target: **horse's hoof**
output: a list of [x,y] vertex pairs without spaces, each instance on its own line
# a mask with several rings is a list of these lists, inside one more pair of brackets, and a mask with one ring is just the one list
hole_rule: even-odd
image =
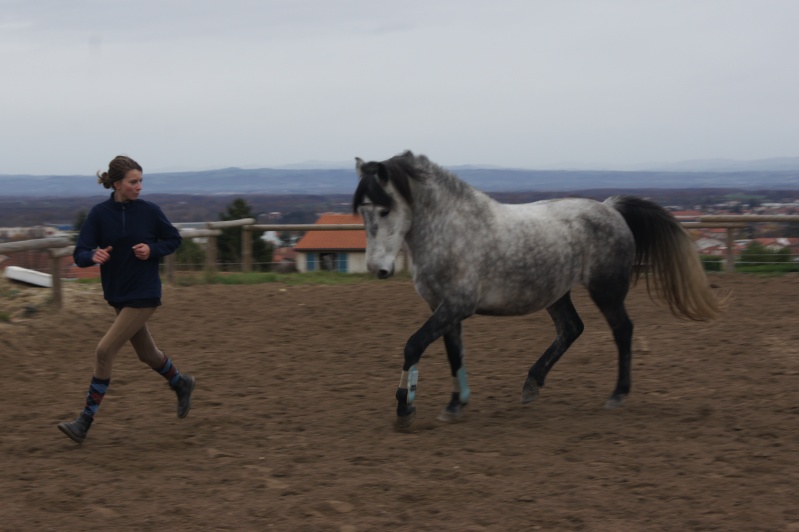
[[443,422],[450,423],[454,423],[462,420],[464,415],[463,407],[467,405],[460,405],[454,409],[448,407],[442,410],[440,414],[437,417],[438,420]]
[[397,416],[395,422],[395,428],[398,430],[406,430],[412,425],[415,420],[416,412],[415,408],[408,414],[403,416]]
[[521,403],[524,404],[528,404],[534,401],[538,397],[540,389],[536,382],[532,380],[528,380],[523,387]]
[[604,408],[610,410],[622,407],[626,396],[622,395],[618,396],[612,396],[604,403]]

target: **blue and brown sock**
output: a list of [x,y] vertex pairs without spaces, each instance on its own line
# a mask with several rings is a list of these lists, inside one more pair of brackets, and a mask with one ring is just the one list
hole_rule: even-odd
[[179,371],[172,363],[169,357],[165,356],[164,364],[159,368],[155,369],[158,373],[162,375],[169,383],[170,387],[174,388],[180,380],[181,375]]
[[99,379],[93,376],[89,388],[83,413],[93,418],[97,411],[110,383],[110,379]]

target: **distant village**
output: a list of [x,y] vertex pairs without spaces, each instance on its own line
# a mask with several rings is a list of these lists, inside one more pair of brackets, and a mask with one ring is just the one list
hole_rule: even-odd
[[[760,222],[750,224],[747,228],[735,230],[734,251],[735,256],[739,256],[753,241],[762,245],[764,249],[775,252],[788,248],[793,260],[799,262],[799,224],[787,224]],[[703,215],[799,215],[799,199],[782,202],[756,203],[749,201],[726,201],[708,206],[689,209],[676,205],[666,206],[680,222],[698,222]],[[706,256],[725,256],[727,252],[727,228],[691,228],[689,231],[700,254]]]

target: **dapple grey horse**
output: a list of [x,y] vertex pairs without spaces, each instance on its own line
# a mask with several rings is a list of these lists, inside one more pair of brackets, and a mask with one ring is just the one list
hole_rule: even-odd
[[395,258],[405,244],[412,258],[415,288],[432,310],[432,315],[406,342],[400,383],[396,393],[398,427],[410,426],[417,411],[413,405],[418,377],[417,365],[426,347],[443,335],[453,381],[452,399],[438,418],[449,422],[459,417],[470,396],[463,356],[462,321],[475,314],[503,316],[529,314],[546,308],[554,322],[557,337],[530,369],[522,390],[523,403],[534,401],[549,371],[585,328],[569,296],[577,282],[583,285],[610,325],[618,351],[618,380],[606,407],[619,406],[629,393],[633,325],[623,304],[631,284],[644,274],[650,293],[665,301],[674,315],[696,320],[714,319],[723,309],[723,299],[712,293],[689,235],[669,212],[653,202],[630,196],[613,196],[602,202],[574,197],[519,205],[498,203],[422,155],[406,152],[381,162],[356,160],[359,183],[353,197],[353,211],[363,215],[367,236],[366,267],[382,279],[393,275]]

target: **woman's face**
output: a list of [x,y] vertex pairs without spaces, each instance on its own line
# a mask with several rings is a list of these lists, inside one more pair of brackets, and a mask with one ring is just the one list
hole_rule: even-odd
[[136,200],[141,191],[142,185],[142,172],[134,169],[128,171],[123,179],[114,184],[115,190],[115,199],[120,202],[124,202]]

